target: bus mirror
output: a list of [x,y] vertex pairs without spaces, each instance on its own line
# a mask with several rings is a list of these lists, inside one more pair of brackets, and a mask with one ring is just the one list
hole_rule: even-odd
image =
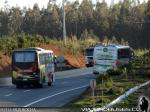
[[134,53],[135,52],[131,51],[131,57],[134,57]]
[[134,55],[134,51],[131,50],[130,53],[130,57],[131,59],[134,58],[135,54]]
[[56,58],[57,62],[62,63],[65,61],[65,57],[63,56],[59,56]]
[[56,64],[57,62],[57,57],[55,55],[53,58],[53,63]]

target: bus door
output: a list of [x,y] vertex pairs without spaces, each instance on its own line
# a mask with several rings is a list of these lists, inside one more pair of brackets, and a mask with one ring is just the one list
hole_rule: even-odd
[[46,69],[47,81],[51,80],[52,78],[53,80],[54,69],[53,58],[51,53],[46,53],[45,55],[46,65]]
[[46,53],[42,54],[39,54],[40,66],[40,71],[41,83],[45,83],[52,79],[52,59],[51,61],[52,58],[50,54],[51,53]]

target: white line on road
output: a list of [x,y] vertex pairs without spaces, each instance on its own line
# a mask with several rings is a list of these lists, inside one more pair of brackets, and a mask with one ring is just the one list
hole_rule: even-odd
[[26,90],[22,92],[28,92],[32,90]]
[[72,91],[83,88],[88,87],[90,85],[86,85],[79,87],[67,90],[54,94],[50,96],[45,97],[38,100],[32,102],[22,107],[28,107],[39,102],[53,97],[64,93]]
[[6,97],[13,95],[11,93],[4,96],[8,96]]

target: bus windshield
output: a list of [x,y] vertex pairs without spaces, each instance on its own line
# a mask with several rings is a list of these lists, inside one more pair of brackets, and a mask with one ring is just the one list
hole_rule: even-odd
[[93,56],[93,53],[94,49],[90,48],[92,49],[86,49],[85,55],[88,56]]
[[119,49],[118,52],[118,59],[123,58],[130,58],[130,49]]
[[14,58],[15,56],[15,62],[21,62],[19,63],[26,62],[34,62],[35,60],[35,52],[16,52]]

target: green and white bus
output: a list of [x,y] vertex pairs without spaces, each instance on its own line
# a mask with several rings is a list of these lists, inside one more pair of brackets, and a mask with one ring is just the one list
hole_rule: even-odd
[[99,45],[94,48],[94,63],[93,72],[94,74],[102,72],[105,72],[110,69],[117,69],[119,67],[124,66],[128,66],[130,64],[132,56],[132,52],[129,46],[125,46],[121,45],[109,44],[111,45]]
[[54,55],[52,50],[45,50],[41,48],[26,48],[28,49],[18,50],[14,51],[12,55],[12,83],[16,85],[16,88],[20,88],[24,86],[25,85],[32,85],[42,87],[46,83],[49,85],[47,86],[51,86],[52,82],[54,82],[55,78],[54,71],[54,60],[53,62]]

